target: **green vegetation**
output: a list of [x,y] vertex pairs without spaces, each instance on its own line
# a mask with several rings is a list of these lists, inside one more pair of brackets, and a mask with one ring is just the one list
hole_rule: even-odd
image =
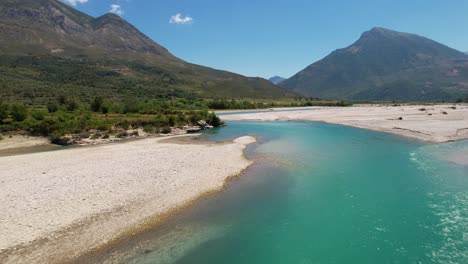
[[49,137],[54,144],[67,144],[73,139],[93,138],[91,139],[108,138],[112,135],[119,138],[134,136],[136,134],[127,134],[129,130],[141,129],[148,134],[171,133],[171,127],[196,126],[202,121],[211,126],[218,127],[223,125],[222,120],[213,112],[208,109],[259,109],[275,107],[289,107],[321,105],[342,106],[347,106],[351,103],[340,101],[322,101],[316,98],[297,98],[293,101],[277,101],[273,102],[238,100],[220,100],[173,98],[169,99],[165,98],[142,101],[134,97],[127,97],[120,100],[109,100],[97,95],[91,99],[85,98],[81,100],[74,96],[69,97],[61,95],[41,106],[26,106],[22,104],[12,104],[0,103],[0,132],[20,132],[35,136]]
[[94,98],[90,103],[83,102],[75,98],[69,98],[60,95],[56,100],[48,103],[46,107],[28,108],[23,105],[0,103],[0,132],[20,132],[35,136],[49,137],[52,143],[66,145],[72,139],[94,138],[109,138],[111,134],[117,137],[137,136],[138,132],[134,131],[129,134],[128,130],[144,129],[146,133],[171,133],[171,127],[182,127],[186,125],[195,125],[202,120],[215,128],[224,124],[216,115],[205,108],[204,101],[200,100],[190,101],[183,99],[169,101],[159,100],[145,102],[130,98],[121,102],[107,101],[99,97]]
[[353,104],[351,102],[343,101],[330,101],[322,100],[318,98],[304,98],[296,97],[294,100],[269,102],[261,101],[232,100],[211,100],[207,102],[207,107],[211,109],[220,110],[243,109],[261,109],[277,107],[295,107],[318,106],[350,106]]

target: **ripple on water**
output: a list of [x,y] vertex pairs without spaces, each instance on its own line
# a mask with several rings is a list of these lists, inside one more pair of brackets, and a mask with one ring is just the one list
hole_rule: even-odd
[[[428,251],[430,252],[428,256],[434,263],[468,263],[468,190],[459,187],[459,181],[467,176],[465,168],[456,163],[446,164],[447,158],[453,151],[459,151],[460,143],[447,144],[430,145],[422,147],[415,152],[410,153],[410,160],[416,164],[419,170],[423,171],[427,178],[434,186],[433,191],[427,194],[428,202],[428,206],[433,213],[437,220],[436,226],[429,227],[440,239],[437,245],[433,244],[429,245]],[[453,174],[444,173],[451,166],[453,171],[458,172]]]

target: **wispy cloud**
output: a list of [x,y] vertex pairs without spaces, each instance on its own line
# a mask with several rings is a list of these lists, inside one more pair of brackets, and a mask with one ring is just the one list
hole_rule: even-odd
[[110,8],[109,12],[112,13],[119,15],[122,15],[124,13],[120,5],[116,4],[112,4],[110,7]]
[[189,16],[181,17],[183,16],[179,13],[175,15],[174,15],[170,18],[169,23],[174,24],[187,24],[193,22],[193,18]]
[[73,6],[76,6],[79,2],[79,4],[83,4],[88,2],[88,0],[63,0],[63,1],[68,3]]

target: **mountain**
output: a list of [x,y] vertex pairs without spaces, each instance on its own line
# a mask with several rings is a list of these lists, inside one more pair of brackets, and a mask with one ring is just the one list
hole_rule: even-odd
[[279,76],[275,76],[270,78],[269,77],[269,81],[273,83],[274,84],[278,84],[287,79]]
[[198,97],[211,98],[282,98],[288,95],[284,90],[261,78],[254,78],[189,63],[176,57],[165,48],[155,42],[119,16],[112,14],[108,14],[95,18],[80,12],[57,0],[0,0],[0,81],[0,97],[15,100],[33,101],[39,103],[46,101],[60,93],[81,97],[99,95],[107,97],[119,97],[134,96],[144,99],[177,96],[194,98]]
[[309,66],[281,84],[285,88],[303,95],[323,98],[336,99],[386,101],[394,100],[403,101],[432,101],[451,100],[468,96],[468,55],[424,37],[413,34],[403,33],[382,28],[374,28],[364,33],[357,41],[348,47],[334,51],[323,59]]

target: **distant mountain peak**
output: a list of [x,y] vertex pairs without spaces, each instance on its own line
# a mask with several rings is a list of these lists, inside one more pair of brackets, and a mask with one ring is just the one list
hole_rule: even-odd
[[394,32],[395,32],[397,31],[381,27],[373,27],[373,28],[369,30],[369,32],[378,33]]
[[275,84],[278,84],[284,81],[285,80],[287,79],[280,76],[275,76],[270,78],[269,77],[269,81]]
[[368,100],[384,100],[419,101],[448,100],[468,95],[468,76],[460,73],[468,72],[468,55],[425,37],[414,34],[395,31],[379,27],[375,27],[363,33],[359,39],[348,47],[336,50],[323,59],[310,65],[292,77],[280,84],[282,86],[300,94],[331,99]]

